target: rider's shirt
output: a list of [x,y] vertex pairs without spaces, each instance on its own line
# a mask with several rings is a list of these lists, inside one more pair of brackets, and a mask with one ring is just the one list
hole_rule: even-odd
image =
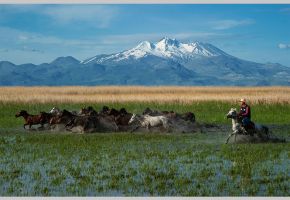
[[248,117],[250,120],[251,118],[251,114],[250,105],[249,107],[246,103],[244,106],[241,106],[240,111],[240,113],[239,113],[243,118]]

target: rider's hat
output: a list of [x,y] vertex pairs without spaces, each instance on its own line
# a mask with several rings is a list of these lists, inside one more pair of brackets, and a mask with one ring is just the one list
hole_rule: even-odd
[[241,100],[240,98],[240,102],[246,103],[246,99],[242,98]]

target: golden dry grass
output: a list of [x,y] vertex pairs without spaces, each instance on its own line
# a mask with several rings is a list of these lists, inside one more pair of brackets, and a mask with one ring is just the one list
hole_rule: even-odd
[[63,103],[105,103],[140,102],[176,103],[188,104],[192,102],[201,101],[217,101],[236,102],[241,98],[245,98],[251,102],[249,103],[277,103],[290,104],[290,87],[159,87],[125,86],[110,86],[84,87],[76,86],[74,87],[0,87],[0,102],[33,103],[50,103],[54,102]]

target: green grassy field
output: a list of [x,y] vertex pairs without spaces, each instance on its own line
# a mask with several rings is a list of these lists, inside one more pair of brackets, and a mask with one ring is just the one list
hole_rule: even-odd
[[[107,106],[112,107],[119,109],[123,107],[127,109],[129,112],[136,113],[142,113],[146,107],[150,107],[151,109],[166,110],[172,110],[176,112],[186,112],[190,111],[195,113],[197,121],[201,122],[212,123],[226,124],[231,123],[224,117],[227,113],[232,107],[239,108],[239,104],[224,103],[216,101],[217,102],[211,101],[213,102],[197,102],[190,104],[182,104],[174,103],[176,104],[144,103],[126,103],[106,104]],[[0,127],[4,128],[20,126],[23,122],[22,118],[16,119],[15,114],[22,109],[26,110],[32,114],[37,114],[41,111],[45,111],[47,112],[56,106],[62,109],[74,110],[79,111],[81,107],[93,106],[96,110],[100,110],[104,104],[52,104],[45,104],[37,103],[39,104],[7,103],[0,103]],[[252,106],[252,120],[259,123],[272,124],[290,124],[290,104],[256,104]]]
[[[15,113],[21,109],[25,109],[30,113],[36,114],[40,111],[48,111],[54,106],[71,110],[78,110],[82,107],[91,105],[98,111],[104,104],[20,104],[4,103],[0,104],[0,196],[7,196],[290,196],[290,191],[290,147],[289,143],[224,145],[225,140],[230,130],[230,120],[225,119],[225,115],[230,108],[239,106],[227,103],[213,102],[205,102],[188,105],[172,104],[139,104],[135,103],[125,104],[107,104],[108,106],[118,108],[125,107],[128,111],[140,113],[147,107],[162,110],[173,110],[177,112],[193,111],[198,122],[221,124],[228,127],[227,131],[190,134],[107,133],[79,134],[24,131],[22,127],[23,118],[15,118]],[[289,138],[290,104],[257,104],[252,106],[253,120],[268,125],[272,124],[277,125],[272,131],[278,136]]]

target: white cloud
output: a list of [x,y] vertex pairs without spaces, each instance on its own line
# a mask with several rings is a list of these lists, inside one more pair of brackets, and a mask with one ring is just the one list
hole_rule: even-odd
[[39,15],[46,16],[53,20],[53,24],[58,24],[65,25],[63,24],[72,25],[80,25],[80,26],[84,24],[89,25],[96,28],[107,28],[111,22],[114,18],[118,17],[119,11],[116,6],[98,5],[94,4],[90,5],[89,4],[75,5],[41,5],[34,4],[32,5],[5,5],[1,6],[1,16],[0,20],[5,21],[10,15],[19,14],[33,13]]
[[211,25],[213,25],[213,29],[217,30],[221,30],[230,29],[236,27],[250,25],[255,23],[255,21],[251,19],[239,20],[234,20],[228,19],[230,20],[221,20],[210,22]]
[[24,35],[20,35],[19,34],[18,39],[24,41],[28,39],[28,37]]
[[286,49],[290,48],[290,44],[285,44],[282,43],[278,44],[278,47],[281,49]]
[[45,7],[45,9],[40,12],[50,17],[55,20],[55,22],[64,24],[85,23],[89,23],[95,27],[101,28],[105,28],[109,26],[112,19],[117,16],[118,12],[116,8],[103,5],[84,5],[80,6],[70,5],[60,5],[62,6],[50,7]]

